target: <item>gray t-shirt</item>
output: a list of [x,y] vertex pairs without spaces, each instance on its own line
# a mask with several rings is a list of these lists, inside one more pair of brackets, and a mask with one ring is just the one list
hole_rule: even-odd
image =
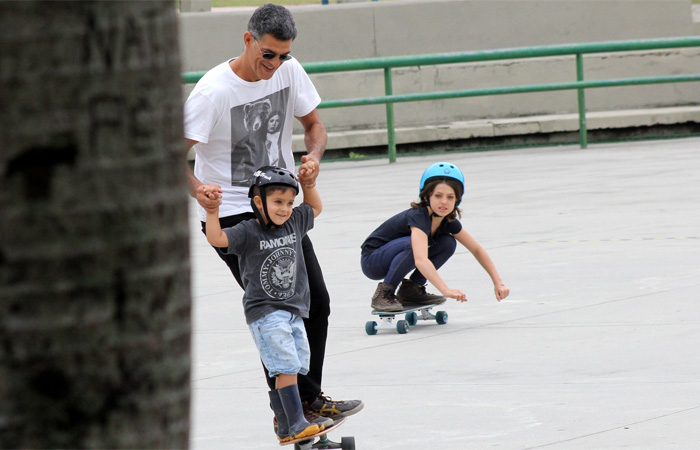
[[270,230],[264,229],[256,220],[248,220],[240,223],[233,227],[224,229],[229,241],[229,246],[226,253],[237,254],[244,288],[243,305],[247,324],[249,324],[276,310],[285,310],[304,318],[308,317],[310,301],[308,279],[301,243],[303,237],[314,225],[314,210],[307,204],[302,204],[294,209],[289,219],[281,226]]

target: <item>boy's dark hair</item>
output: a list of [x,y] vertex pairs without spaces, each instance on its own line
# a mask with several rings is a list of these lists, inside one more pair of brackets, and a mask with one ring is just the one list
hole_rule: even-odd
[[[429,206],[429,199],[438,184],[445,183],[453,189],[455,193],[456,200],[455,204],[459,204],[462,199],[462,185],[456,179],[447,177],[443,178],[434,179],[428,182],[420,193],[420,201],[411,203],[411,208],[416,209]],[[461,218],[461,211],[457,206],[446,218],[449,222],[454,221],[457,217]]]
[[276,39],[282,41],[294,40],[297,36],[297,32],[294,20],[290,11],[284,7],[268,3],[256,9],[248,22],[248,31],[253,34],[255,39],[259,39],[263,38],[265,34],[270,34]]

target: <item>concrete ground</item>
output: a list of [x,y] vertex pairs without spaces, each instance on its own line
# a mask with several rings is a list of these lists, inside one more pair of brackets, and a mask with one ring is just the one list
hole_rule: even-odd
[[[338,399],[361,398],[367,406],[329,437],[355,436],[358,449],[618,449],[691,449],[700,446],[700,355],[700,138],[594,145],[584,151],[574,146],[400,158],[394,165],[383,160],[324,163],[318,184],[325,206],[311,233],[333,299],[324,378],[324,393]],[[363,326],[370,316],[370,299],[377,282],[366,279],[359,268],[359,244],[383,220],[406,207],[416,197],[419,177],[426,166],[447,159],[464,170],[468,189],[462,205],[464,226],[489,252],[513,293],[501,303],[496,302],[488,276],[462,247],[440,272],[450,286],[466,291],[469,301],[463,305],[449,299],[442,309],[449,311],[448,324],[420,323],[403,336],[390,329],[368,337]],[[193,321],[193,375],[192,448],[197,449],[277,449],[267,393],[257,353],[242,314],[240,287],[206,243],[192,211]]]

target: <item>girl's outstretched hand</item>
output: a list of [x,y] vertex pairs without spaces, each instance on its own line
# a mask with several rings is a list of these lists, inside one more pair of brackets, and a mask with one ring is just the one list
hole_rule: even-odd
[[442,293],[445,297],[452,298],[458,301],[462,302],[466,302],[467,298],[465,293],[459,290],[455,289],[449,289],[449,288],[442,292]]
[[495,293],[496,297],[499,302],[504,299],[509,295],[510,291],[510,289],[502,282],[495,286]]

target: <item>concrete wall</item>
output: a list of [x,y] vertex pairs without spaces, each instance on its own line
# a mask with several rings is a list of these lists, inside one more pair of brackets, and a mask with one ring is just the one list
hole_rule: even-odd
[[[495,0],[491,1],[439,0],[424,1],[397,0],[373,2],[291,7],[300,33],[291,51],[302,62],[322,61],[569,43],[689,36],[697,32],[692,17],[690,0],[599,0]],[[399,69],[394,71],[394,93],[407,93],[575,80],[574,58],[552,58]],[[397,126],[407,128],[440,127],[453,122],[564,114],[576,112],[576,93],[572,92],[541,93],[395,104]],[[230,12],[181,14],[183,71],[205,70],[242,52],[242,36],[252,9]],[[685,49],[651,52],[590,56],[585,58],[586,77],[590,79],[700,72],[699,49]],[[695,82],[666,85],[587,90],[587,110],[597,112],[700,105],[700,90]],[[383,95],[383,79],[380,71],[337,74],[319,74],[312,77],[322,97],[328,99]],[[358,132],[385,127],[384,105],[321,110],[322,117],[330,132]]]

